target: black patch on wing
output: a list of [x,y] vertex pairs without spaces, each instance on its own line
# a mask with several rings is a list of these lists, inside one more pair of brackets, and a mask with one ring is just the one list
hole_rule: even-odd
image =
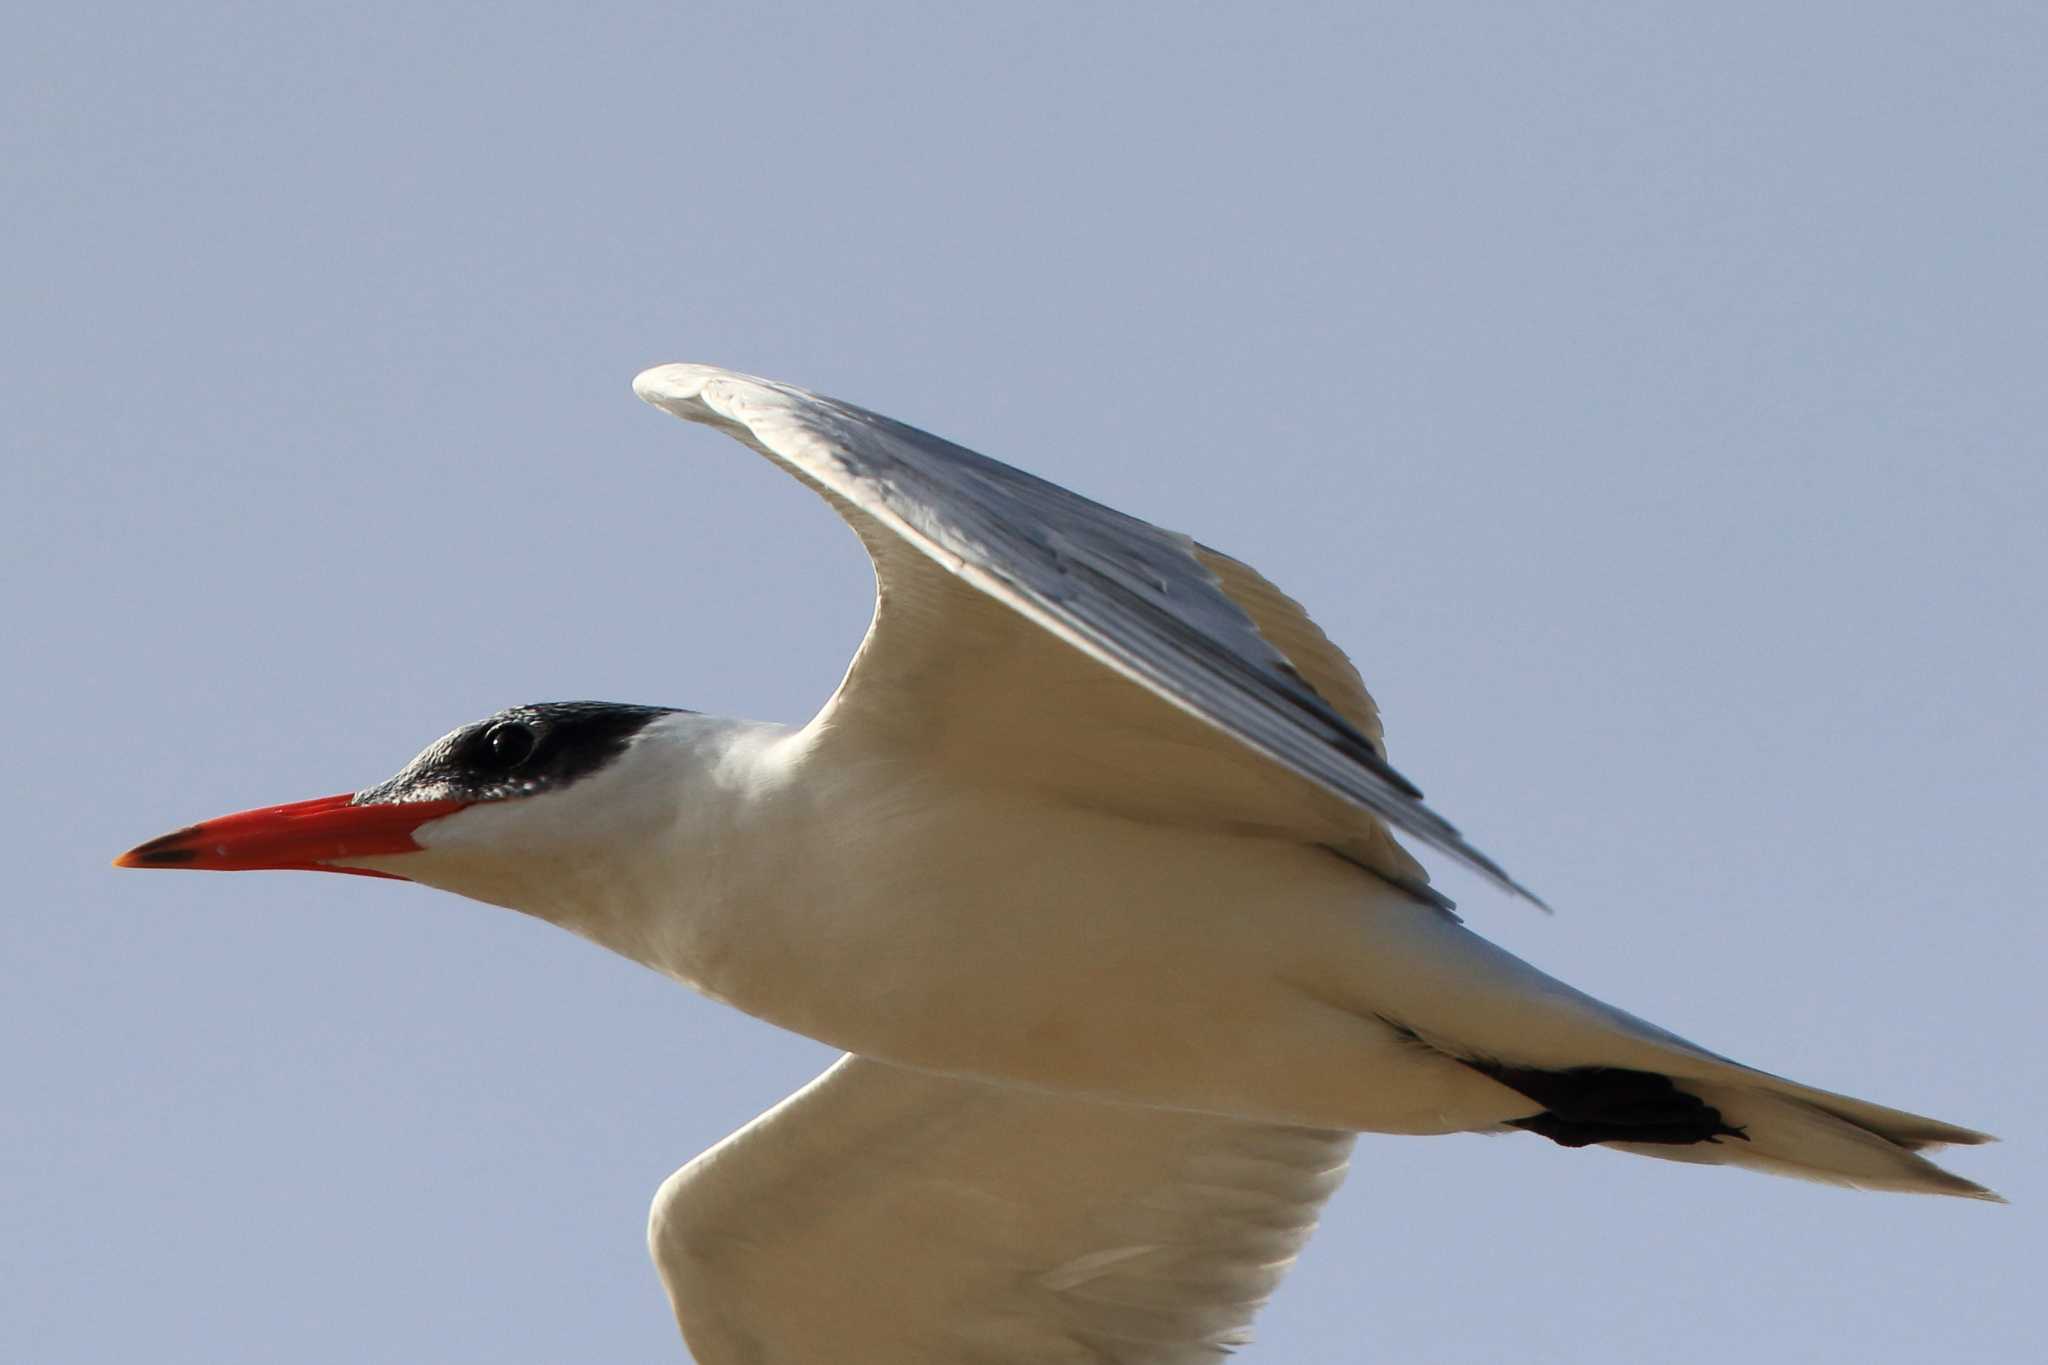
[[606,702],[580,701],[514,707],[453,732],[429,747],[392,778],[356,794],[353,804],[381,804],[450,798],[478,802],[493,801],[559,790],[604,768],[621,754],[647,724],[678,709]]
[[1592,1067],[1545,1071],[1461,1058],[1466,1065],[1524,1095],[1543,1107],[1543,1112],[1509,1123],[1571,1148],[1606,1142],[1684,1145],[1713,1141],[1725,1136],[1747,1140],[1743,1131],[1727,1124],[1717,1109],[1695,1096],[1680,1091],[1669,1077],[1631,1069]]

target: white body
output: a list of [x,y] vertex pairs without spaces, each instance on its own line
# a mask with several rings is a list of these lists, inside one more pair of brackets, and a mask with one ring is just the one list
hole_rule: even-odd
[[[1772,1114],[1743,1141],[1644,1150],[1652,1156],[1725,1161],[1875,1187],[1975,1192],[1895,1142],[1968,1141],[1976,1134],[1744,1068],[1562,984],[1316,844],[1146,820],[875,763],[832,765],[816,732],[681,713],[653,724],[625,757],[572,794],[476,808],[427,826],[419,836],[435,858],[405,864],[411,877],[543,917],[749,1013],[865,1057],[977,1079],[1287,1125],[1413,1134],[1490,1130],[1541,1107],[1455,1059],[1467,1056],[1533,1068],[1624,1067],[1681,1078],[1738,1125]],[[639,836],[617,843],[622,811],[644,826]]]

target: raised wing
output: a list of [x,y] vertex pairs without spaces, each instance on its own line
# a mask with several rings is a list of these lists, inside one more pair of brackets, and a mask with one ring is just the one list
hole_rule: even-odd
[[886,1361],[894,1365],[1210,1365],[1248,1337],[1247,1326],[1310,1235],[1320,1208],[1344,1177],[1353,1135],[1102,1104],[916,1072],[849,1055],[806,1088],[676,1172],[656,1195],[649,1245],[692,1353],[701,1365],[817,1365],[821,1362]]
[[[876,564],[879,600],[875,623],[822,726],[934,755],[968,755],[1012,786],[1058,786],[1062,795],[1257,830],[1274,821],[1415,890],[1422,873],[1369,816],[1412,834],[1532,901],[1537,900],[1421,801],[1419,791],[1389,766],[1377,741],[1377,717],[1354,671],[1291,600],[1246,567],[1173,534],[905,424],[798,388],[696,364],[649,369],[634,381],[639,396],[681,417],[718,427],[764,453],[828,498],[860,535]],[[1164,699],[1199,726],[1168,716],[1149,698]],[[1315,796],[1280,788],[1306,782]],[[1019,630],[1018,616],[1042,629]]]

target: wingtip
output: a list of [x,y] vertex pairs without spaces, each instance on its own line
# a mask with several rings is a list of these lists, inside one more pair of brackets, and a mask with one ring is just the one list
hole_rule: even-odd
[[1554,916],[1556,911],[1547,901],[1508,874],[1504,868],[1459,838],[1458,849],[1464,856],[1464,860],[1501,888],[1548,916]]
[[727,372],[708,365],[677,362],[663,364],[648,368],[636,375],[632,382],[633,391],[641,400],[660,407],[668,408],[691,403],[698,399],[706,382]]

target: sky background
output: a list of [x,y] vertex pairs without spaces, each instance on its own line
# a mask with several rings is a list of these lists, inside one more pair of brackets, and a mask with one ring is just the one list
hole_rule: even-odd
[[111,855],[198,816],[369,785],[444,731],[511,703],[596,696],[801,721],[834,686],[870,609],[861,552],[824,506],[738,446],[638,405],[627,384],[647,364],[695,359],[795,381],[922,425],[1249,559],[1312,608],[1379,696],[1396,765],[1560,913],[1552,920],[1445,870],[1472,926],[1579,985],[1754,1064],[2005,1135],[1952,1163],[2016,1205],[1875,1196],[1507,1138],[1363,1139],[1352,1178],[1243,1359],[1250,1365],[1387,1360],[2017,1360],[2039,1347],[2044,1024],[2048,345],[2048,21],[2034,4],[1111,6],[300,5],[41,5],[12,16],[0,62],[0,432],[10,781],[0,791],[13,887],[0,920],[0,1359],[43,1362],[665,1361],[681,1351],[642,1242],[646,1202],[667,1172],[819,1071],[830,1055],[536,922],[400,884],[282,874],[206,878],[111,872]]

